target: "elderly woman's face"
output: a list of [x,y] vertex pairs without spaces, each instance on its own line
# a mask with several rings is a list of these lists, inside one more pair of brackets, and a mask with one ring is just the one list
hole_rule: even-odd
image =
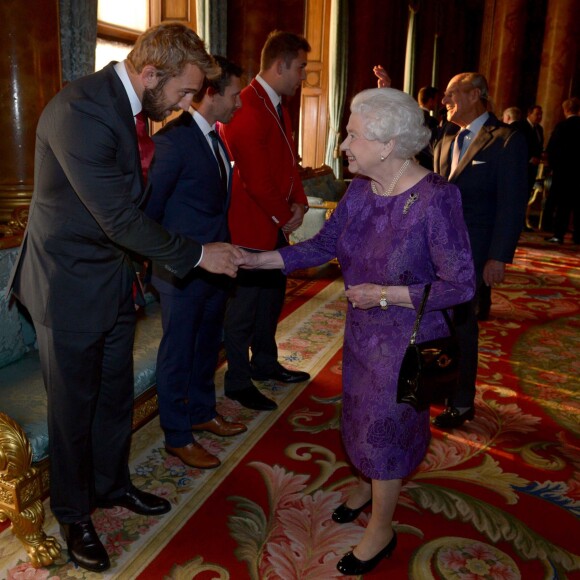
[[340,147],[341,151],[345,152],[349,165],[348,169],[352,173],[357,173],[363,175],[369,175],[369,172],[380,163],[381,152],[385,145],[377,141],[368,140],[364,135],[364,125],[362,116],[357,113],[351,113],[346,129],[347,135]]

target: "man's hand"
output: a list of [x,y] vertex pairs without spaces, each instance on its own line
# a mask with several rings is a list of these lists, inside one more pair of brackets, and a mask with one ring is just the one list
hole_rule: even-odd
[[483,274],[483,279],[486,285],[492,287],[503,282],[505,275],[505,263],[495,260],[490,259],[486,263],[484,267]]
[[378,88],[391,87],[391,79],[382,65],[378,65],[373,68],[373,72],[377,78],[377,84]]
[[227,243],[216,242],[212,243],[204,244],[203,249],[203,257],[198,266],[210,272],[218,274],[225,274],[231,277],[235,277],[240,264],[244,262],[244,257],[240,249]]
[[290,209],[293,214],[292,218],[282,227],[282,230],[287,233],[292,232],[299,228],[303,221],[304,216],[305,212],[305,207],[303,204],[293,203],[290,208]]

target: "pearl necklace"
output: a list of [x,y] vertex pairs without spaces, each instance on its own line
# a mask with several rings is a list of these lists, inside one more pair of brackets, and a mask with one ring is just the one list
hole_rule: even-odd
[[388,188],[388,189],[383,192],[378,191],[375,181],[371,179],[371,188],[374,194],[387,197],[391,196],[398,182],[408,167],[411,161],[409,158],[403,164],[395,176]]

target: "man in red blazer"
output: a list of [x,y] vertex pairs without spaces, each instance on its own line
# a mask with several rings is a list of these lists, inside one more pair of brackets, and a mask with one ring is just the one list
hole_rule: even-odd
[[[273,31],[268,37],[262,50],[260,72],[241,93],[242,107],[230,123],[221,127],[221,131],[235,164],[229,218],[231,242],[251,251],[267,251],[286,245],[288,235],[301,225],[307,206],[307,201],[298,172],[298,163],[292,138],[290,117],[282,102],[282,96],[293,97],[305,78],[305,69],[310,46],[304,37],[288,32]],[[224,338],[228,367],[225,377],[225,394],[250,409],[273,410],[278,406],[258,390],[251,380],[275,380],[286,383],[302,382],[310,377],[307,373],[287,369],[279,363],[275,334],[284,299],[286,279],[280,270],[239,272],[234,293],[227,306],[224,328]]]

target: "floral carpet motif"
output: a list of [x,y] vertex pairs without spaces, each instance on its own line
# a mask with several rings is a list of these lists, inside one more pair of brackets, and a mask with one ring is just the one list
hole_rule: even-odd
[[[580,579],[580,399],[578,394],[580,323],[580,255],[567,248],[553,248],[533,234],[525,237],[504,285],[494,290],[491,318],[481,324],[480,361],[475,420],[449,433],[433,428],[430,449],[417,471],[404,484],[395,517],[400,542],[391,559],[383,561],[367,578],[471,580]],[[162,435],[154,422],[137,433],[131,458],[135,484],[168,497],[175,509],[163,518],[146,518],[121,510],[96,510],[94,521],[113,560],[109,578],[275,580],[343,578],[335,569],[339,557],[357,543],[369,521],[370,507],[351,523],[338,525],[329,518],[355,480],[340,443],[339,426],[341,399],[341,335],[345,309],[340,281],[313,285],[296,303],[290,300],[280,330],[281,354],[290,365],[311,372],[313,379],[308,385],[288,386],[266,382],[259,385],[278,400],[279,410],[273,413],[256,413],[220,397],[219,411],[249,424],[249,431],[238,439],[200,438],[200,442],[223,459],[223,466],[211,473],[187,468],[164,453]],[[7,563],[5,578],[88,578],[94,576],[65,564],[34,572],[27,564],[22,550],[9,553],[0,549],[0,565]],[[12,546],[4,531],[0,545]],[[442,409],[434,406],[432,416]]]

